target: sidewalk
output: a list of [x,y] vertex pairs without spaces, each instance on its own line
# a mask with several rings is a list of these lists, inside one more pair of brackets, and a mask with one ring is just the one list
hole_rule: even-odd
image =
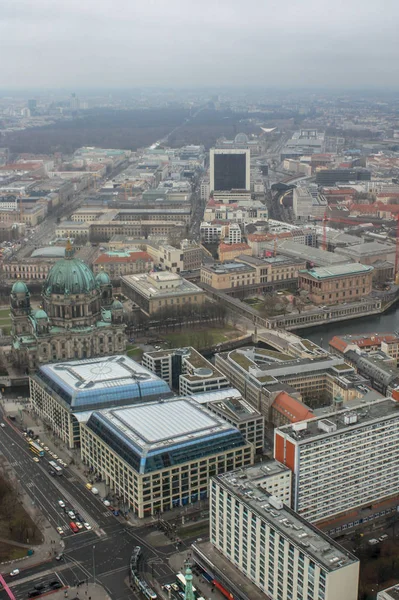
[[73,600],[77,598],[80,600],[110,600],[110,596],[106,592],[103,587],[98,584],[89,583],[88,585],[82,585],[78,587],[72,587],[61,590],[58,590],[46,595],[52,600],[62,600],[65,598],[69,598],[69,600]]

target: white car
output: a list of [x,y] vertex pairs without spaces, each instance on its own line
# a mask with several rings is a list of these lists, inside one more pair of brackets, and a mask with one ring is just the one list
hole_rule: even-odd
[[48,446],[44,446],[44,450],[48,452],[49,451],[49,447]]
[[20,570],[19,569],[15,569],[11,571],[9,575],[12,577],[17,576],[20,572]]
[[33,461],[37,463],[39,463],[40,462],[38,457],[34,456],[36,457],[33,457]]
[[54,453],[52,453],[52,457],[56,460],[58,459],[58,455],[57,455]]
[[59,500],[58,503],[61,508],[65,508],[65,504],[63,500]]
[[59,534],[62,535],[64,534],[64,530],[60,527],[57,527],[56,529]]
[[5,424],[3,423],[1,423],[1,427],[4,428],[5,428]]
[[77,521],[76,520],[76,525],[80,531],[81,530],[83,529],[83,524],[81,522]]
[[63,460],[59,458],[58,457],[57,461],[59,464],[63,464]]
[[72,511],[68,511],[68,513],[67,513],[70,518],[74,520],[76,517],[75,518],[75,513]]
[[106,507],[107,507],[111,506],[110,502],[108,500],[104,500],[103,503]]
[[91,525],[88,524],[90,523],[86,523],[86,522],[82,524],[86,527],[87,531],[90,531],[91,529]]

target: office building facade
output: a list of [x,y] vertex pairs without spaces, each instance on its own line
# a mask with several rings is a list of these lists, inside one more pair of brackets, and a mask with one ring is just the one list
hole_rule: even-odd
[[359,565],[358,559],[284,505],[282,501],[263,488],[259,488],[249,469],[212,478],[210,488],[210,542],[247,578],[257,586],[272,600],[353,600],[357,600]]
[[227,192],[234,189],[239,190],[250,190],[250,149],[210,149],[210,191],[223,192]]
[[171,400],[141,404],[124,409],[115,409],[93,412],[87,422],[81,425],[81,454],[83,462],[94,470],[139,518],[157,514],[178,506],[184,506],[208,497],[209,479],[213,475],[253,464],[253,448],[244,439],[239,431],[198,405],[195,401],[187,398],[176,398]]
[[284,426],[275,430],[274,458],[289,467],[293,473],[293,508],[305,518],[321,527],[334,521],[341,514],[353,515],[352,521],[360,519],[354,515],[362,508],[377,504],[391,498],[399,498],[399,455],[397,451],[399,440],[399,407],[397,402],[391,398],[386,398],[367,403],[360,403],[357,408],[328,413],[322,417]]

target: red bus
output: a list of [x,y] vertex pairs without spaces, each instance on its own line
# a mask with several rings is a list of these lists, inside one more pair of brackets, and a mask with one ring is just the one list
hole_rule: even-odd
[[79,530],[75,522],[70,522],[70,524],[69,524],[71,529],[74,533],[78,533],[79,531]]

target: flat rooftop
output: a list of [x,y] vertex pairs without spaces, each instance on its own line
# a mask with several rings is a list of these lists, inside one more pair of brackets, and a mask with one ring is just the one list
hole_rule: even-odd
[[307,269],[299,271],[300,274],[307,274],[318,280],[322,280],[335,277],[368,274],[374,270],[373,266],[368,266],[358,263],[349,264],[333,265],[326,267],[319,267],[311,269]]
[[[344,264],[350,261],[349,257],[341,256],[335,253],[326,251],[289,240],[278,240],[277,245],[277,250],[278,254],[282,254],[288,256],[293,257],[312,262],[317,265],[324,266],[335,264]],[[266,248],[272,252],[274,251],[274,243],[266,244]]]
[[[215,480],[232,494],[239,498],[241,502],[262,519],[269,523],[273,528],[287,538],[300,550],[305,552],[327,571],[330,572],[352,563],[359,562],[357,558],[292,510],[284,505],[279,510],[268,504],[271,496],[265,489],[257,487],[257,479],[251,480],[251,473],[250,468],[215,476]],[[242,473],[247,473],[247,479],[242,479]]]
[[100,417],[105,426],[117,434],[122,434],[124,438],[132,443],[135,449],[139,449],[142,454],[147,454],[151,451],[173,447],[180,447],[185,444],[197,444],[201,440],[209,440],[216,437],[238,432],[237,429],[209,411],[190,398],[179,397],[152,402],[137,404],[130,407],[106,409],[92,414]]
[[245,400],[242,398],[227,398],[223,400],[215,400],[209,403],[212,407],[224,414],[228,418],[232,418],[237,422],[242,422],[251,421],[256,418],[263,418],[260,412]]
[[331,369],[335,369],[337,376],[345,371],[349,373],[354,372],[353,367],[344,363],[342,358],[327,354],[311,358],[298,358],[275,351],[250,347],[246,349],[240,349],[231,351],[222,355],[230,361],[234,363],[262,382],[266,383],[270,380],[281,376],[298,375],[302,373],[309,373]]
[[[377,600],[383,600],[381,599],[388,600],[399,600],[399,584],[398,584],[386,589],[379,592],[377,596]],[[379,595],[383,593],[383,594],[386,594],[382,596]]]
[[140,364],[123,355],[111,356],[50,364],[40,367],[37,373],[33,378],[52,390],[71,408],[77,410],[101,408],[140,401],[144,398],[167,397],[171,395],[171,390],[165,382]]
[[226,262],[221,264],[217,263],[209,265],[203,265],[202,268],[207,271],[212,272],[216,274],[222,274],[235,273],[254,272],[254,268],[248,265],[243,263],[230,262]]
[[176,274],[163,272],[160,272],[155,274],[165,282],[168,276],[171,282],[179,279],[179,285],[175,287],[157,289],[146,274],[126,275],[121,277],[121,279],[125,284],[138,292],[143,296],[149,299],[151,298],[166,297],[184,295],[192,295],[194,294],[203,295],[204,291],[200,288],[191,282],[182,278]]
[[359,399],[359,405],[337,411],[331,411],[323,415],[322,418],[318,417],[306,421],[302,423],[287,425],[277,428],[278,431],[299,442],[307,443],[311,438],[322,437],[333,435],[338,431],[348,430],[352,431],[363,427],[369,423],[393,419],[399,419],[399,403],[391,398],[385,398],[374,400],[370,402],[365,402],[364,399]]

